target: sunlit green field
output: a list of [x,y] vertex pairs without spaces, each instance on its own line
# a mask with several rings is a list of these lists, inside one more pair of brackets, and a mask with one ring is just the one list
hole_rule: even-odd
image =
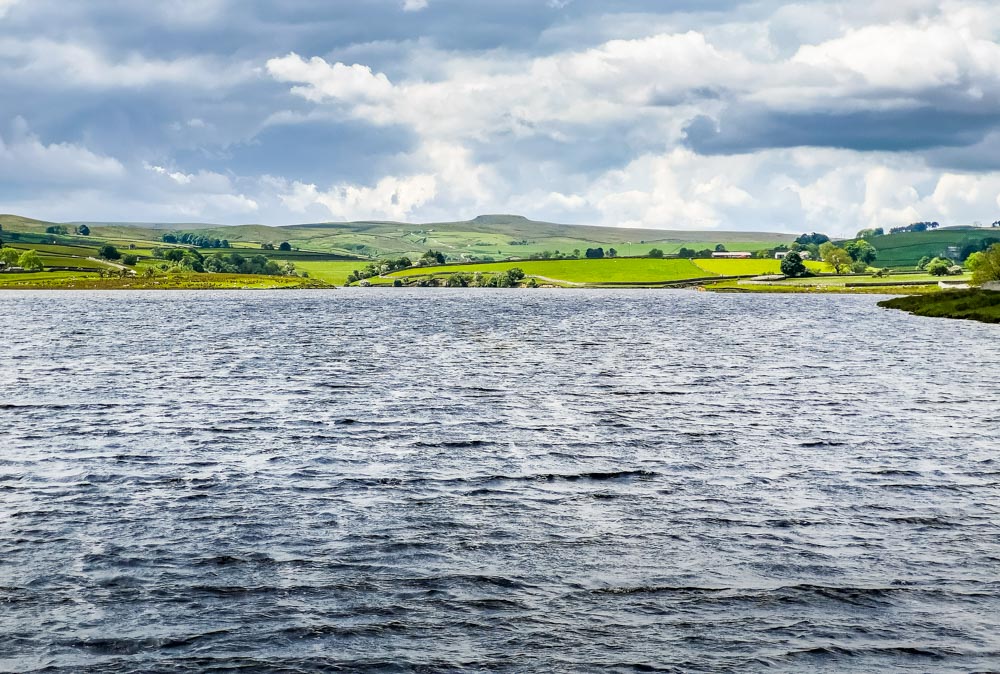
[[307,272],[309,277],[337,285],[344,285],[349,274],[356,270],[363,269],[368,263],[364,261],[306,261],[292,260],[296,270],[300,272]]
[[[728,276],[781,274],[780,260],[770,259],[697,259],[692,261],[699,267],[712,274]],[[826,265],[820,262],[806,261],[806,265],[811,271],[818,272],[825,270]]]
[[597,259],[511,262],[427,267],[395,272],[392,277],[405,277],[459,273],[488,273],[501,272],[520,267],[528,276],[577,283],[649,283],[666,282],[711,276],[716,275],[699,268],[687,259],[618,258],[614,259]]

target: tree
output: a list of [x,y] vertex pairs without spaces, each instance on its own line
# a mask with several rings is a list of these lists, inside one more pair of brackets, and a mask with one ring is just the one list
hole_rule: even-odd
[[88,226],[84,224],[77,227],[77,234],[84,236],[90,236],[90,230]]
[[982,251],[978,251],[973,253],[966,258],[965,265],[968,269],[974,272],[976,271],[986,263],[986,253]]
[[161,237],[163,242],[168,243],[176,244],[178,241],[177,237],[173,234],[167,233],[169,234],[165,234]]
[[59,225],[54,225],[46,228],[45,232],[51,234],[64,235],[69,233],[66,227]]
[[724,244],[720,243],[715,246],[715,252],[727,252],[726,246]]
[[292,250],[290,243],[286,241],[281,243],[278,248],[281,251],[287,252]]
[[843,247],[854,261],[858,262],[862,262],[867,265],[873,263],[877,258],[877,250],[868,241],[862,240],[853,241],[847,242]]
[[604,257],[605,255],[603,248],[599,247],[597,248],[588,248],[585,252],[585,257],[589,259],[599,259]]
[[830,238],[826,235],[813,232],[809,234],[804,234],[795,239],[795,243],[805,246],[810,245],[816,245],[820,246],[825,243],[830,242]]
[[973,283],[980,285],[989,282],[1000,281],[1000,244],[995,244],[989,249],[983,252],[981,262],[974,271],[973,276]]
[[785,276],[793,278],[802,276],[808,271],[799,253],[795,252],[789,252],[781,261],[780,267],[781,271]]
[[678,252],[678,256],[681,258],[688,258],[686,259],[694,258],[697,254],[695,250],[684,247],[681,247]]
[[38,254],[35,250],[28,250],[21,254],[18,260],[18,265],[24,269],[30,271],[39,271],[43,269],[43,264]]
[[123,256],[123,264],[130,266],[135,266],[138,261],[138,256],[133,254],[127,254]]
[[936,257],[926,266],[926,271],[933,276],[945,276],[949,274],[949,268],[952,266],[950,261],[944,258]]
[[17,264],[20,254],[16,249],[10,248],[2,248],[0,251],[0,261],[8,266],[14,266]]
[[825,242],[820,247],[820,253],[824,262],[831,266],[838,275],[845,269],[849,268],[852,259],[845,249],[836,247],[833,243]]
[[272,243],[266,242],[261,244],[261,249],[264,250],[274,250],[275,248],[274,244]]
[[121,258],[120,252],[111,244],[103,244],[98,250],[98,257],[107,260],[117,260]]
[[429,250],[421,257],[422,264],[445,264],[446,260],[445,255],[439,251]]
[[917,269],[922,271],[926,269],[931,260],[930,256],[923,256],[919,261],[916,267]]
[[664,257],[664,252],[660,249],[654,248],[649,251],[648,256],[655,259],[660,259]]
[[607,252],[607,257],[612,258],[617,257],[618,251],[614,248],[609,248]]

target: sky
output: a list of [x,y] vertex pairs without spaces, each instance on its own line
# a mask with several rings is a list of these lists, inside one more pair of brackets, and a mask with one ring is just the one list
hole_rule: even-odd
[[808,231],[847,235],[864,228],[933,220],[946,224],[991,223],[1000,216],[1000,4],[970,0],[845,0],[788,2],[711,0],[151,0],[0,0],[0,211],[60,222],[76,220],[285,224],[366,219],[426,222],[461,220],[485,213],[513,213],[544,221],[658,229]]

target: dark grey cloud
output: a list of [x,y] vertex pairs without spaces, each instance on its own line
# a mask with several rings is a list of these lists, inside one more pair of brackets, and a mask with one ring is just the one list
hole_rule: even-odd
[[977,143],[993,130],[1000,129],[1000,112],[962,112],[924,107],[913,109],[877,111],[795,113],[775,110],[746,108],[735,104],[716,119],[706,116],[698,116],[685,127],[685,144],[697,152],[708,155],[746,153],[770,148],[817,147],[848,149],[862,152],[885,151],[894,152],[923,150],[942,147],[962,147]]

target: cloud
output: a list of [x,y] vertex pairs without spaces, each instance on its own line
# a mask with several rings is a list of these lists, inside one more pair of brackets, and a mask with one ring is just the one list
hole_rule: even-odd
[[321,205],[335,218],[343,220],[361,220],[375,218],[402,220],[411,215],[414,210],[434,198],[436,191],[436,179],[430,175],[415,175],[405,177],[387,176],[373,186],[336,185],[325,191],[319,190],[316,185],[294,182],[287,193],[280,195],[281,200],[292,212],[305,213],[312,205]]
[[[384,0],[356,3],[202,0],[126,3],[116,0],[10,2],[1,0],[0,77],[7,113],[0,129],[18,114],[32,126],[2,131],[0,198],[41,215],[64,208],[70,219],[105,217],[113,210],[123,219],[175,217],[282,223],[303,217],[445,220],[488,212],[519,212],[542,219],[629,226],[854,231],[861,225],[902,225],[907,219],[996,220],[1000,135],[1000,10],[988,0],[829,0],[790,3],[735,0],[620,0],[440,2]],[[405,9],[405,21],[384,21]]]
[[34,86],[52,87],[57,84],[70,88],[139,88],[157,85],[175,85],[197,89],[217,89],[234,85],[254,77],[252,67],[246,63],[232,64],[217,62],[210,58],[192,56],[169,60],[148,58],[135,52],[113,58],[90,46],[41,38],[25,39],[0,37],[0,78]]
[[122,177],[125,172],[124,166],[115,158],[100,155],[74,143],[44,143],[32,132],[23,118],[15,118],[6,137],[0,134],[0,177],[10,184],[31,184],[35,183],[64,184],[84,181],[90,183],[102,183]]
[[266,68],[270,75],[279,82],[300,82],[306,85],[293,87],[291,92],[315,103],[333,99],[349,103],[359,104],[387,99],[393,93],[393,85],[383,73],[374,74],[370,67],[356,64],[348,66],[342,63],[328,64],[323,58],[313,57],[307,61],[297,54],[291,53],[284,57],[267,60]]

